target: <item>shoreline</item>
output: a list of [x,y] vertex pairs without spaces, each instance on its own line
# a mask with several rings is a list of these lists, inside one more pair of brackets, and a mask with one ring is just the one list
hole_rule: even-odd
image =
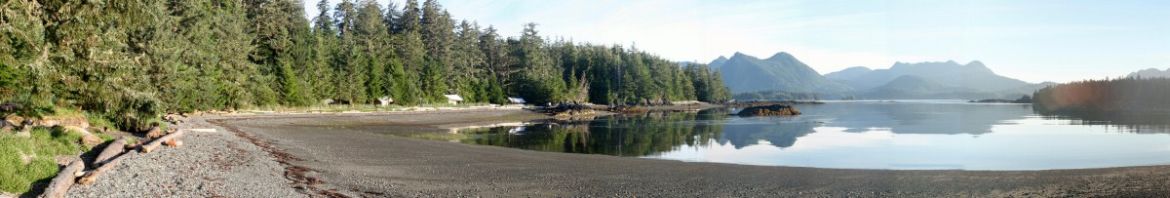
[[[264,155],[269,164],[286,164],[260,172],[283,175],[283,183],[300,178],[316,185],[302,188],[314,192],[310,196],[338,197],[391,196],[640,196],[648,195],[681,196],[904,196],[918,197],[963,196],[1169,196],[1170,165],[1026,171],[900,170],[840,169],[746,165],[545,152],[398,137],[390,134],[394,131],[441,131],[449,128],[480,124],[486,125],[545,118],[549,116],[521,110],[455,111],[379,114],[256,115],[197,117],[191,120],[210,120],[207,124],[222,126],[220,133],[229,134],[234,130],[240,133],[215,141],[244,142],[255,148],[242,155]],[[290,167],[304,168],[301,176],[288,176]],[[263,146],[292,156],[281,163],[278,155]],[[165,149],[161,153],[191,148]],[[225,192],[224,196],[247,196]],[[257,138],[249,143],[244,136]],[[296,184],[285,187],[291,192]],[[127,171],[115,171],[115,176]]]

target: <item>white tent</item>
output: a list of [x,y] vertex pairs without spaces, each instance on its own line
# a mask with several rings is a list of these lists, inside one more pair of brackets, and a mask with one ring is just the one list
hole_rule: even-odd
[[447,99],[449,104],[457,104],[463,102],[464,100],[461,96],[454,94],[447,94],[449,95],[444,95]]
[[510,103],[517,104],[525,104],[526,102],[523,98],[515,97],[509,97],[507,98]]
[[379,98],[378,99],[379,105],[382,106],[387,106],[390,104],[394,102],[393,99],[388,96],[384,96]]

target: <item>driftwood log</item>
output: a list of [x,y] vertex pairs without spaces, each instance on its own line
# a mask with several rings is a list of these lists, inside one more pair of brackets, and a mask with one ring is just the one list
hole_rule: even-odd
[[45,190],[41,197],[46,198],[60,198],[64,197],[69,189],[76,181],[77,174],[85,169],[83,160],[75,160],[69,164],[52,179],[49,185]]
[[155,150],[163,144],[161,143],[174,139],[176,139],[182,136],[185,130],[179,130],[175,132],[161,137],[153,140],[149,143],[142,146],[142,149],[141,147],[143,153],[148,153]]
[[127,137],[123,136],[118,138],[106,146],[99,154],[94,161],[94,166],[100,166],[116,156],[120,154],[125,150],[125,146],[127,142],[126,138]]
[[156,139],[166,135],[165,131],[163,131],[160,127],[156,126],[154,126],[147,130],[145,137],[148,139]]
[[101,165],[94,170],[88,172],[79,179],[78,178],[78,183],[84,185],[89,185],[95,183],[99,176],[104,173],[112,169],[120,163],[125,157],[117,157]]

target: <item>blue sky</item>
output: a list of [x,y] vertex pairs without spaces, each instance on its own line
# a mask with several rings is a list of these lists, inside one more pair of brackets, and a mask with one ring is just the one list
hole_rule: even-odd
[[[493,25],[508,37],[518,35],[523,23],[536,22],[542,35],[582,42],[631,46],[674,60],[707,62],[721,55],[728,56],[738,51],[764,58],[780,51],[789,52],[823,74],[852,66],[887,68],[897,61],[910,62],[955,60],[961,62],[980,60],[997,73],[1031,82],[1051,81],[1062,82],[1084,79],[1122,76],[1142,68],[1170,68],[1170,11],[1170,1],[1002,1],[992,0],[970,1],[884,1],[826,0],[810,1],[616,0],[439,0],[454,18],[476,21],[482,26]],[[316,15],[316,1],[307,1],[307,15]]]

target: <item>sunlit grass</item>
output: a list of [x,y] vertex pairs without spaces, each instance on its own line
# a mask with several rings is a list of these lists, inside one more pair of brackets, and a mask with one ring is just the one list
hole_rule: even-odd
[[76,133],[70,133],[59,129],[37,128],[32,130],[29,137],[22,137],[10,132],[0,132],[0,191],[21,194],[28,192],[34,183],[49,179],[57,174],[59,168],[54,157],[65,155],[76,155],[89,149],[79,144],[80,135]]
[[108,118],[99,114],[87,112],[84,114],[88,122],[92,128],[116,128],[116,127],[112,121]]

